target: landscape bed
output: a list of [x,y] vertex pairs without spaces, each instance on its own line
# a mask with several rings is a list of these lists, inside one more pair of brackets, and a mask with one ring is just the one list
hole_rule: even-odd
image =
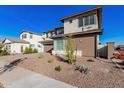
[[[42,55],[37,54],[30,56],[26,57],[28,58],[19,64],[20,65],[17,65],[22,67],[41,74],[48,76],[57,80],[59,80],[75,86],[77,87],[90,88],[88,87],[92,88],[94,87],[98,88],[101,87],[99,88],[119,87],[123,88],[124,86],[124,74],[121,70],[116,67],[116,65],[111,62],[107,60],[101,60],[90,57],[86,57],[78,58],[78,59],[75,64],[72,65],[57,59],[57,58],[51,55],[46,53],[47,54],[40,54]],[[79,69],[79,67],[83,68],[84,69]],[[83,72],[87,71],[86,72],[86,73]]]

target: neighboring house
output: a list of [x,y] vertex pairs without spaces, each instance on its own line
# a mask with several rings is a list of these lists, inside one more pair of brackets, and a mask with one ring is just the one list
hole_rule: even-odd
[[28,42],[24,40],[11,38],[6,38],[3,42],[4,48],[8,53],[12,54],[19,53],[23,53],[24,49],[27,47],[29,47],[29,42]]
[[29,46],[33,48],[35,48],[39,51],[37,52],[43,52],[44,50],[44,48],[42,44],[40,43],[39,42],[39,41],[43,41],[44,39],[42,35],[34,33],[35,32],[26,31],[22,31],[20,34],[20,39],[24,40],[30,43],[30,45]]
[[99,35],[103,34],[102,33],[102,24],[101,26],[102,20],[102,7],[101,6],[94,8],[83,12],[66,17],[62,18],[60,21],[64,23],[64,29],[63,31],[64,33],[50,37],[53,39],[54,39],[54,51],[53,49],[52,54],[57,55],[62,55],[60,54],[64,55],[66,54],[65,47],[66,41],[65,37],[69,36],[70,34],[72,35],[72,39],[75,50],[75,51],[77,54],[77,56],[91,56],[95,57],[97,56],[97,52],[99,41]]
[[38,41],[42,41],[45,39],[43,38],[47,39],[43,36],[43,33],[42,35],[34,33],[35,32],[26,31],[22,31],[20,34],[20,39],[11,38],[7,38],[4,40],[2,44],[4,45],[4,49],[11,54],[20,53],[24,53],[24,52],[27,46],[28,48],[31,47],[33,49],[37,49],[39,53],[40,52],[44,52],[44,48],[43,44],[42,44]]

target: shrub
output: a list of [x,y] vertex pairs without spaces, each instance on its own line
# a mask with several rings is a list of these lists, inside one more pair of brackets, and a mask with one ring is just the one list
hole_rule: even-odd
[[38,56],[39,59],[43,58],[44,56],[41,52]]
[[28,53],[33,53],[33,51],[32,47],[29,47],[28,49]]
[[33,53],[38,53],[38,50],[35,48],[33,51]]
[[57,66],[55,67],[55,71],[61,72],[60,71],[62,70],[61,66]]
[[68,38],[67,36],[67,38],[66,42],[67,40],[66,45],[66,55],[68,63],[72,64],[76,62],[76,56],[74,56],[74,49],[72,41],[70,34]]
[[26,54],[33,53],[37,53],[38,52],[37,49],[34,48],[33,50],[32,47],[28,47],[30,48],[26,47],[24,53]]
[[0,52],[0,56],[11,55],[5,50],[1,50]]
[[29,50],[27,46],[24,51],[25,54],[29,53]]
[[48,59],[48,63],[50,63],[54,62],[54,58],[52,57]]
[[81,66],[79,70],[81,73],[87,74],[90,70],[88,67]]
[[87,67],[81,66],[76,66],[75,70],[77,70],[81,72],[82,73],[86,74],[91,70]]

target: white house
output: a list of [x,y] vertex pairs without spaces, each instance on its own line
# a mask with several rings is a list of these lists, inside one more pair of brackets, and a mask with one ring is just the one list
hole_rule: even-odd
[[29,47],[29,42],[19,39],[10,38],[6,38],[3,42],[4,48],[8,53],[13,54],[18,53],[22,53],[25,48],[28,47]]
[[40,52],[43,52],[44,50],[44,46],[40,43],[39,42],[44,40],[43,36],[42,35],[31,32],[27,31],[22,31],[20,34],[20,39],[24,40],[30,43],[30,46],[37,49],[39,53]]
[[7,38],[1,43],[4,45],[4,49],[11,54],[19,53],[23,53],[26,47],[30,47],[34,48],[38,50],[38,52],[44,52],[44,48],[43,44],[40,43],[40,41],[45,41],[47,37],[45,35],[47,34],[40,34],[42,35],[38,34],[28,31],[22,31],[20,34],[20,39],[11,38]]

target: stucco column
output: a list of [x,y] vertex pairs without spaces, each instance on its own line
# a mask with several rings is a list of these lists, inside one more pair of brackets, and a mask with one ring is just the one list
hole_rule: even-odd
[[107,42],[107,58],[109,59],[113,56],[115,45],[114,47],[115,43],[113,42]]

